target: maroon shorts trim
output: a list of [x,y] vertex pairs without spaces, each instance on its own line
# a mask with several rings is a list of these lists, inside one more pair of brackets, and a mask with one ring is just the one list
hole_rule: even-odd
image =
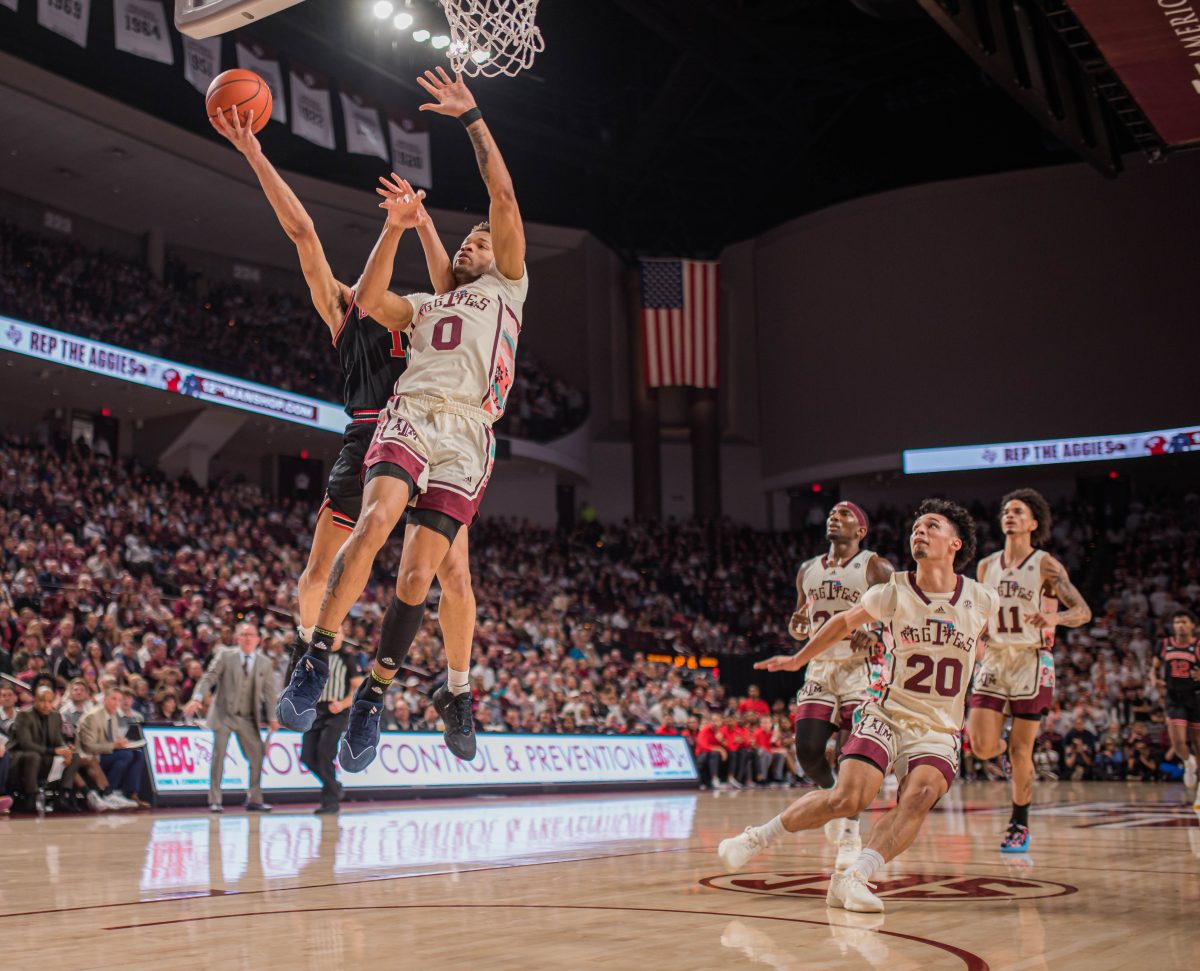
[[931,765],[938,769],[946,780],[948,788],[953,785],[957,774],[957,767],[947,759],[937,755],[929,754],[909,759],[907,772],[910,773],[915,768],[922,765]]
[[849,731],[853,728],[853,717],[854,713],[860,705],[855,703],[846,704],[841,707],[841,729]]
[[461,495],[439,486],[431,486],[416,500],[415,507],[419,509],[427,509],[443,513],[460,523],[469,526],[474,519],[482,496],[482,491],[473,499],[468,499]]
[[818,720],[833,723],[834,705],[823,702],[809,701],[800,704],[797,708],[795,717],[796,721],[803,720]]
[[974,708],[986,709],[1003,712],[1006,704],[1006,699],[994,695],[984,694],[976,692],[971,694],[969,698],[969,707]]
[[1049,685],[1042,685],[1034,697],[1025,699],[1009,699],[1010,713],[1016,717],[1044,716],[1049,710],[1053,699],[1053,687]]
[[880,743],[860,735],[852,735],[843,746],[839,763],[849,757],[860,758],[876,766],[882,773],[887,774],[890,759],[887,751]]
[[394,441],[382,441],[375,439],[371,444],[364,458],[363,465],[364,472],[374,465],[385,462],[397,465],[410,475],[414,483],[418,482],[427,465],[426,460],[405,445]]

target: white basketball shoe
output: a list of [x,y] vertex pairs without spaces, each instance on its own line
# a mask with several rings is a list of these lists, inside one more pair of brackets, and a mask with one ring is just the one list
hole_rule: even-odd
[[884,904],[871,890],[871,886],[856,870],[843,873],[835,873],[831,878],[827,892],[826,901],[828,907],[843,909],[859,913],[879,913],[884,911]]
[[843,833],[841,838],[837,842],[837,854],[835,862],[835,869],[838,873],[844,871],[852,865],[858,857],[862,850],[862,841],[857,831],[847,829]]
[[1195,790],[1197,786],[1197,763],[1195,755],[1189,755],[1184,764],[1183,785],[1190,790]]
[[744,864],[766,848],[766,843],[756,835],[756,827],[748,826],[744,832],[734,837],[725,839],[719,844],[718,855],[727,872],[735,872],[741,869]]

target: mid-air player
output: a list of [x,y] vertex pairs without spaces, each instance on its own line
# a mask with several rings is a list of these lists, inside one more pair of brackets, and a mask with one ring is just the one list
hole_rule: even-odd
[[769,660],[767,670],[796,670],[848,636],[856,628],[879,620],[887,626],[894,643],[881,699],[863,705],[842,755],[835,788],[811,791],[767,823],[721,842],[718,853],[728,871],[739,870],[749,859],[789,833],[821,827],[831,819],[853,816],[871,804],[891,767],[900,780],[897,803],[872,830],[868,846],[847,870],[832,875],[826,905],[861,912],[882,912],[883,904],[867,883],[878,868],[912,844],[932,806],[948,791],[958,770],[960,735],[971,671],[986,625],[995,612],[996,594],[958,572],[972,561],[975,550],[975,525],[968,511],[955,503],[928,498],[919,506],[909,542],[917,570],[893,573],[886,583],[871,587],[856,606],[830,619],[798,655],[779,655]]
[[1027,852],[1030,842],[1028,813],[1033,793],[1034,768],[1033,752],[1041,721],[1052,703],[1055,679],[1052,639],[1056,626],[1077,627],[1089,622],[1093,613],[1071,581],[1063,564],[1040,548],[1051,535],[1051,513],[1046,499],[1034,489],[1021,489],[1004,496],[1001,506],[1001,526],[1005,539],[1004,549],[979,561],[976,579],[997,594],[997,611],[990,625],[988,647],[975,674],[968,726],[972,752],[981,759],[993,758],[1007,751],[1002,733],[1006,712],[1013,718],[1006,745],[1011,770],[1012,814],[1000,847],[1002,852]]
[[[388,213],[385,228],[365,268],[357,297],[363,308],[386,327],[409,334],[410,364],[397,383],[367,453],[363,513],[333,562],[309,652],[302,658],[280,700],[280,721],[312,708],[328,677],[325,657],[337,630],[366,583],[374,557],[412,501],[393,601],[388,609],[374,660],[358,692],[338,755],[343,769],[362,772],[376,757],[384,695],[420,627],[430,582],[464,525],[472,523],[490,476],[495,452],[491,425],[502,415],[513,378],[522,311],[528,286],[523,225],[510,177],[496,143],[461,75],[451,79],[442,69],[417,80],[435,100],[420,108],[457,118],[467,131],[490,199],[489,221],[475,228],[456,252],[452,267],[458,286],[450,293],[398,296],[387,291],[400,233],[419,222],[419,200],[407,191],[380,190]],[[448,680],[432,699],[446,726],[447,744],[459,757],[473,758],[476,743],[469,692],[469,648],[461,659],[448,654]]]
[[[363,500],[362,465],[382,408],[408,361],[401,333],[387,329],[369,318],[356,299],[357,286],[351,287],[334,278],[312,220],[302,203],[268,160],[252,130],[253,114],[243,123],[238,111],[215,115],[212,124],[247,159],[286,234],[294,244],[315,307],[328,329],[341,366],[345,409],[350,418],[338,458],[331,469],[325,498],[319,510],[308,562],[298,582],[299,635],[296,656],[308,647],[333,559],[359,517]],[[463,530],[437,572],[442,594],[438,615],[448,656],[470,655],[476,609],[469,571],[467,531]],[[445,293],[455,285],[448,255],[422,205],[416,226],[435,291]],[[293,719],[290,726],[306,732],[317,714],[315,710],[305,719]]]
[[[868,700],[870,685],[879,676],[875,634],[861,627],[809,663],[805,681],[797,697],[795,732],[797,758],[806,775],[822,790],[834,786],[834,776],[825,752],[830,738],[836,731],[852,729],[851,717],[855,709]],[[827,516],[828,553],[803,562],[796,576],[797,604],[788,631],[798,642],[817,635],[830,619],[858,604],[869,587],[886,582],[893,571],[890,561],[860,546],[868,531],[868,517],[854,502],[844,501],[835,504]],[[837,848],[836,869],[843,870],[855,860],[862,848],[857,815],[849,819],[834,819],[826,826],[826,836]],[[769,662],[760,662],[754,666],[761,669]]]
[[1197,785],[1197,767],[1196,754],[1200,747],[1200,642],[1197,638],[1195,617],[1189,610],[1179,609],[1172,616],[1173,636],[1164,639],[1152,665],[1154,678],[1163,688],[1168,731],[1172,748],[1184,763],[1184,786],[1190,790],[1195,790]]

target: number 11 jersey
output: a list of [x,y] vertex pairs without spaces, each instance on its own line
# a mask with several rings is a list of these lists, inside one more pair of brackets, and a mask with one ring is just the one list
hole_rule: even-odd
[[493,262],[480,278],[442,295],[419,293],[406,296],[413,308],[413,320],[407,332],[409,337],[408,368],[395,384],[395,394],[442,394],[486,411],[494,421],[502,417],[515,372],[515,360],[524,304],[528,289],[528,273],[525,267],[519,281],[504,277]]
[[947,733],[960,732],[965,716],[965,703],[981,636],[996,608],[996,594],[977,582],[959,574],[954,590],[945,594],[923,591],[917,583],[915,571],[895,572],[887,583],[874,586],[863,597],[862,604],[869,614],[889,627],[893,644],[889,670],[884,673],[885,688],[877,705],[891,718],[920,724],[932,730]]

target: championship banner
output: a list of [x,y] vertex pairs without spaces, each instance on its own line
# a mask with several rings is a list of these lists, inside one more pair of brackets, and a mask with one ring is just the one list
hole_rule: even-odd
[[39,25],[68,39],[80,46],[86,48],[90,13],[90,0],[38,0],[37,20]]
[[1200,4],[1193,0],[1068,0],[1069,7],[1166,144],[1176,146],[1200,142]]
[[470,800],[457,805],[387,809],[322,818],[309,814],[265,814],[251,823],[249,816],[156,818],[152,823],[139,883],[142,892],[173,893],[235,884],[250,871],[268,880],[291,877],[319,858],[323,845],[331,849],[334,872],[339,875],[363,874],[400,867],[440,866],[469,860],[473,865],[502,863],[543,854],[561,854],[566,846],[583,848],[641,840],[687,840],[693,836],[696,795],[682,794],[540,802],[506,800],[485,804]]
[[1200,424],[1187,427],[1116,436],[1101,436],[927,449],[905,450],[903,454],[903,469],[906,474],[1049,465],[1094,461],[1109,461],[1181,453],[1200,449]]
[[272,50],[257,42],[244,43],[240,41],[235,44],[238,67],[258,73],[267,84],[272,96],[272,120],[286,124],[288,119],[281,67]]
[[114,0],[114,32],[116,48],[121,51],[169,65],[174,64],[174,57],[161,2],[157,0]]
[[[655,782],[698,782],[698,774],[685,739],[677,736],[591,736],[478,734],[478,756],[468,763],[452,755],[440,734],[384,732],[380,740],[377,759],[364,772],[345,775],[340,782],[349,789],[469,787],[476,788],[556,784],[625,784]],[[157,793],[207,793],[212,756],[212,733],[209,729],[144,727],[148,765]],[[321,785],[300,762],[301,732],[278,731],[272,734],[264,762],[262,785],[264,790],[318,791]],[[222,773],[232,780],[248,780],[248,766],[235,737],[231,737]],[[229,789],[245,789],[249,782],[234,781]]]
[[222,405],[339,434],[343,433],[348,418],[339,405],[141,353],[0,316],[0,351],[6,351],[78,369],[89,373],[195,398],[200,402]]
[[340,98],[344,120],[346,144],[348,153],[376,156],[386,162],[389,158],[377,109],[361,95],[341,91]]
[[389,119],[388,126],[393,171],[402,178],[417,186],[427,189],[432,189],[432,178],[429,133],[422,118],[393,113]]
[[294,134],[319,146],[329,149],[335,148],[330,94],[327,80],[322,76],[299,65],[293,65],[290,74],[292,129]]
[[201,93],[206,93],[212,81],[221,71],[221,45],[219,36],[203,39],[197,39],[181,34],[183,43],[184,71],[186,80]]

